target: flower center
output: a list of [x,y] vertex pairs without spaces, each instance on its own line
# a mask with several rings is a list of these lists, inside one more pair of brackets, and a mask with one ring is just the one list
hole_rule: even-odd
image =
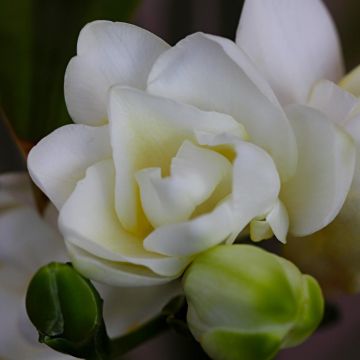
[[171,161],[169,176],[162,177],[162,168],[146,168],[138,171],[135,175],[139,188],[141,205],[146,217],[154,228],[167,224],[178,223],[211,211],[215,206],[231,192],[232,180],[232,166],[230,162],[227,158],[215,151],[195,145],[187,140],[183,142],[176,155]]

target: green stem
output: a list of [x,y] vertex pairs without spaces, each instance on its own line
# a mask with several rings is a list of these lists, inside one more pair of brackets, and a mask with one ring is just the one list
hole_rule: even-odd
[[137,329],[121,337],[117,338],[111,340],[110,345],[110,359],[115,359],[131,350],[140,344],[158,335],[168,329],[167,319],[167,315],[161,313]]

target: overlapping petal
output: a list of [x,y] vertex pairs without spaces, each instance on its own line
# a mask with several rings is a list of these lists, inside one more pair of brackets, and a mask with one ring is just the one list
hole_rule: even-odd
[[28,169],[33,180],[37,185],[50,199],[59,210],[63,204],[75,188],[77,181],[81,179],[85,174],[87,167],[101,160],[111,157],[111,151],[110,142],[107,125],[100,127],[92,127],[80,124],[78,125],[69,125],[59,128],[43,139],[33,148],[28,157]]
[[144,239],[144,246],[147,250],[157,252],[165,255],[176,256],[188,256],[193,255],[225,241],[234,229],[234,214],[231,202],[232,201],[228,200],[223,202],[212,211],[208,213],[195,218],[189,221],[161,226],[157,228]]
[[335,123],[342,125],[344,125],[358,105],[359,99],[332,82],[327,80],[322,80],[314,85],[309,97],[308,105],[321,111],[331,120]]
[[148,74],[156,58],[169,47],[165,42],[152,33],[133,25],[119,22],[95,21],[85,26],[79,36],[77,48],[77,56],[70,61],[66,71],[64,88],[67,107],[70,114],[74,121],[91,125],[100,125],[107,122],[107,110],[108,92],[110,87],[117,84],[126,85],[141,89],[145,88]]
[[[360,114],[350,119],[345,125],[345,129],[348,133],[353,139],[355,143],[356,151],[356,164],[354,174],[354,176],[349,194],[349,198],[352,201],[357,202],[360,186]],[[358,221],[355,216],[353,221]],[[347,203],[344,205],[347,206]]]
[[163,277],[154,273],[145,267],[128,263],[116,262],[112,262],[93,255],[73,245],[70,242],[66,244],[72,262],[76,269],[87,277],[96,281],[103,282],[108,285],[119,287],[132,287],[155,286],[168,283],[172,279],[168,277]]
[[263,148],[271,154],[277,166],[282,179],[286,180],[294,173],[296,166],[296,146],[291,127],[269,86],[257,71],[243,51],[229,40],[203,34],[197,33],[179,42],[176,46],[163,53],[155,63],[148,80],[148,92],[167,97],[191,104],[205,110],[212,110],[228,114],[245,126],[252,142]]
[[237,222],[236,226],[239,232],[254,218],[268,212],[276,203],[280,190],[280,178],[273,159],[262,149],[253,144],[239,141],[236,147],[236,151],[237,155],[233,167],[233,190],[232,195],[234,203],[234,209],[237,218]]
[[296,175],[282,188],[281,197],[289,213],[290,221],[290,231],[293,235],[304,236],[319,230],[329,224],[338,213],[343,205],[349,190],[353,178],[355,163],[355,145],[351,138],[348,134],[318,111],[302,105],[292,105],[287,108],[287,114],[292,123],[296,136],[299,153],[299,161]]
[[309,92],[314,83],[323,78],[336,82],[341,78],[343,70],[341,50],[335,27],[324,5],[321,0],[247,0],[244,5],[236,37],[236,42],[251,58],[266,77],[282,104],[296,103],[305,103]]
[[340,86],[355,96],[360,97],[360,65],[359,65],[343,78],[340,83]]
[[283,243],[286,243],[286,240],[289,227],[289,219],[288,214],[286,208],[283,203],[279,199],[277,201],[271,210],[266,215],[259,218],[256,218],[250,222],[250,238],[255,242],[264,240],[270,238],[274,236]]
[[[144,249],[142,239],[138,238],[124,230],[117,218],[114,205],[114,193],[115,177],[113,164],[111,160],[105,160],[88,168],[85,178],[77,183],[76,188],[61,210],[59,218],[59,226],[67,242],[83,250],[81,253],[78,249],[73,250],[76,259],[81,256],[98,264],[95,268],[101,265],[106,267],[111,261],[119,273],[122,267],[126,268],[132,264],[141,266],[141,273],[145,273],[148,266],[148,276],[155,279],[157,273],[162,276],[157,276],[164,283],[164,277],[174,277],[179,275],[189,262],[188,259],[174,257],[170,258],[154,254]],[[99,281],[108,282],[108,278],[102,279],[98,277],[94,278]],[[116,284],[122,284],[120,275]],[[139,282],[138,286],[147,284]],[[96,256],[99,261],[94,261]]]
[[111,140],[116,176],[116,211],[125,229],[137,232],[142,225],[144,229],[145,218],[140,205],[140,201],[136,181],[134,175],[137,171],[147,168],[161,167],[163,177],[169,174],[171,160],[176,154],[184,140],[195,140],[195,130],[201,130],[216,133],[230,131],[237,133],[241,130],[237,122],[228,115],[212,112],[202,111],[192,106],[179,103],[172,100],[158,97],[131,88],[114,87],[111,93],[109,112]]
[[[204,211],[209,210],[227,195],[231,193],[231,187],[232,167],[230,162],[223,156],[214,151],[204,149],[194,145],[190,141],[185,141],[179,149],[176,155],[171,162],[171,174],[169,177],[161,178],[161,168],[149,168],[141,170],[136,175],[140,190],[142,206],[147,217],[151,223],[155,228],[162,225],[184,221],[190,218],[192,214],[197,207],[205,202],[207,203],[207,209],[203,207]],[[218,186],[221,191],[211,202],[207,201],[213,194]]]
[[288,215],[287,210],[283,203],[279,200],[272,209],[266,217],[266,220],[275,236],[280,242],[286,243],[286,239],[289,227],[289,219]]
[[232,147],[234,152],[232,190],[231,196],[234,221],[234,225],[231,236],[227,240],[230,244],[252,219],[264,216],[272,210],[278,202],[278,197],[280,190],[280,179],[278,171],[272,158],[261,148],[249,142],[245,142],[233,135],[226,133],[215,135],[200,133],[197,137],[200,144],[204,145],[217,146],[221,145]]

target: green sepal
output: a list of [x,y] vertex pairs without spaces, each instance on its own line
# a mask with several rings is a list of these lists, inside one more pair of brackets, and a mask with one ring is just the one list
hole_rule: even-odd
[[283,348],[295,346],[301,343],[313,333],[320,323],[323,317],[324,311],[324,300],[320,286],[314,278],[308,275],[303,275],[303,299],[300,305],[300,311],[294,326],[285,339],[282,346]]
[[225,329],[217,328],[206,333],[201,340],[201,344],[208,354],[212,359],[225,360],[269,360],[273,358],[278,351],[281,345],[281,337],[280,337],[273,333],[263,333],[259,332],[255,333],[242,333],[238,331],[230,329]]

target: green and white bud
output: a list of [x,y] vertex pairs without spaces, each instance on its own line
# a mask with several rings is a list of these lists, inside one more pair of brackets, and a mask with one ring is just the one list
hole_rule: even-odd
[[191,332],[211,358],[217,360],[262,360],[271,359],[282,348],[294,346],[304,341],[316,328],[322,319],[324,303],[321,290],[315,279],[308,275],[304,275],[289,261],[254,246],[244,245],[222,245],[214,248],[197,257],[184,276],[184,288],[188,303],[187,321]]

